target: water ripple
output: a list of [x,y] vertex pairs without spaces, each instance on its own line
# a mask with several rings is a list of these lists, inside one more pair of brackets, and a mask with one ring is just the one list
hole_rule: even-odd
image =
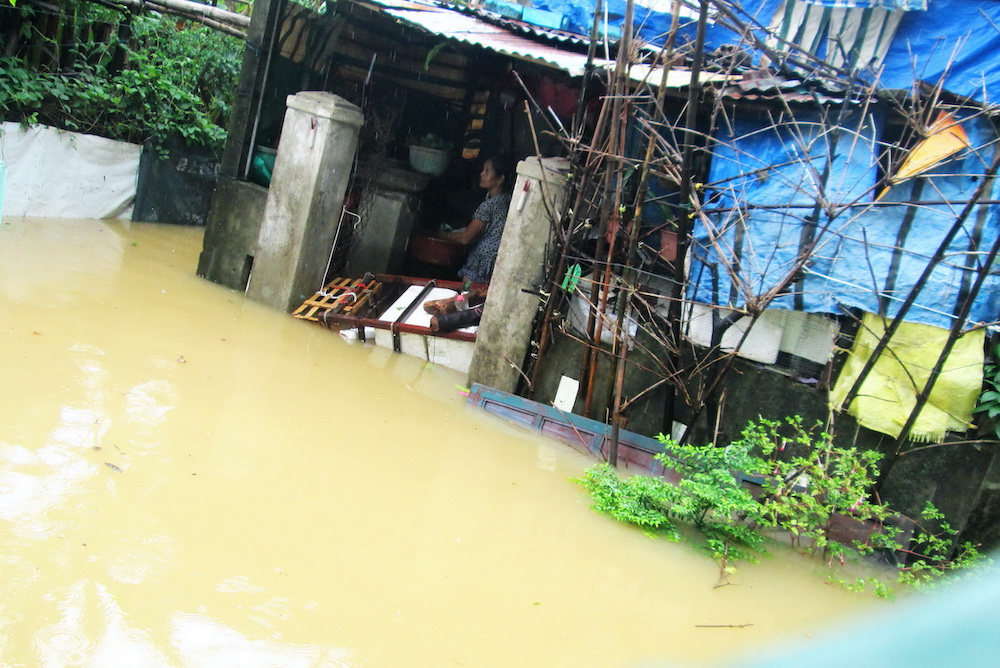
[[11,530],[12,534],[21,538],[32,540],[45,540],[55,535],[65,528],[63,524],[50,521],[40,517],[37,517],[22,521],[17,522]]
[[209,665],[223,667],[241,668],[247,666],[281,666],[285,668],[354,668],[359,665],[355,651],[346,648],[306,644],[296,644],[274,638],[266,639],[249,637],[206,616],[177,613],[173,619],[172,643],[181,655],[185,665]]
[[258,593],[264,591],[264,587],[252,584],[247,576],[239,575],[224,580],[216,586],[216,591],[223,593]]
[[52,625],[41,629],[36,632],[34,638],[34,644],[42,663],[50,665],[71,666],[82,665],[88,661],[93,651],[93,646],[86,636],[81,632],[58,625]]

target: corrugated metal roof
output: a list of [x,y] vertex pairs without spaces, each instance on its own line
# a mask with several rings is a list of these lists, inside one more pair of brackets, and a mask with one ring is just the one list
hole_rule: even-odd
[[[411,0],[365,0],[366,4],[378,9],[404,23],[431,34],[519,59],[558,69],[572,76],[583,76],[588,58],[585,54],[564,50],[509,31],[498,25],[494,25],[475,16],[448,8],[418,3]],[[644,65],[635,65],[631,71],[631,79],[637,82],[646,81],[653,85],[660,85],[662,69]],[[670,71],[666,87],[673,88],[688,86],[691,76],[689,70],[678,69]],[[706,72],[699,77],[702,83],[713,81],[726,80],[726,76]],[[597,57],[594,62],[595,67],[613,69],[615,62]]]
[[[405,23],[432,34],[520,59],[556,68],[575,76],[583,75],[587,60],[586,55],[569,51],[534,41],[526,37],[514,34],[498,26],[493,25],[474,16],[464,14],[450,9],[416,4],[402,0],[367,0],[374,5],[382,5],[384,12]],[[602,60],[597,66],[608,63]]]
[[503,16],[478,7],[466,7],[461,10],[476,16],[500,26],[517,34],[522,34],[552,42],[566,44],[586,49],[589,44],[589,39],[567,31],[552,29],[528,22]]
[[732,77],[725,86],[720,87],[717,92],[718,96],[736,100],[782,100],[786,102],[809,103],[819,102],[824,103],[840,103],[849,98],[853,102],[857,102],[858,91],[835,90],[829,81],[817,80],[808,80],[784,76],[774,72],[749,71],[741,77]]

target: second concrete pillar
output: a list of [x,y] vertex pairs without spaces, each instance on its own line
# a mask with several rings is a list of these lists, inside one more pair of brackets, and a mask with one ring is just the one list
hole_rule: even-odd
[[302,92],[288,97],[286,114],[247,291],[248,298],[290,312],[321,287],[328,258],[336,233],[357,145],[358,133],[364,120],[358,108],[339,97],[325,92]]

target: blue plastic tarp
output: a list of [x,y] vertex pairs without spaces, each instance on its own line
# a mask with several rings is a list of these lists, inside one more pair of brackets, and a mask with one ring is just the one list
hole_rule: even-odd
[[[873,206],[878,175],[876,140],[880,124],[873,118],[852,117],[842,123],[823,199],[839,212],[832,219],[822,210],[812,219],[832,136],[826,125],[800,115],[797,122],[772,128],[769,122],[736,121],[713,154],[706,194],[708,217],[696,224],[688,296],[695,301],[742,308],[783,285],[811,237],[818,240],[808,266],[772,303],[776,307],[832,314],[847,306],[894,317],[992,161],[996,134],[989,121],[980,115],[963,121],[972,147],[920,176],[896,185]],[[987,204],[975,206],[948,249],[945,261],[935,269],[904,320],[949,328],[960,303],[975,278],[975,269],[996,239],[1000,225],[1000,208]],[[995,275],[988,278],[969,316],[973,322],[994,322],[1000,312],[1000,279]],[[918,206],[887,206],[887,202],[955,202]],[[993,183],[981,199],[994,199],[997,187]]]
[[[905,10],[884,61],[884,69],[880,75],[881,85],[891,89],[910,89],[915,80],[936,83],[943,78],[945,90],[979,101],[996,103],[1000,98],[1000,58],[995,57],[1000,48],[1000,3],[995,0],[927,0],[926,11],[920,10],[924,0],[819,0],[818,4],[857,7],[875,6]],[[596,0],[534,0],[535,8],[563,13],[567,18],[566,29],[581,35],[590,35]],[[634,25],[638,36],[653,46],[662,45],[670,29],[672,18],[671,13],[655,11],[636,5]],[[764,31],[781,5],[781,0],[747,0],[732,5],[732,10],[740,21],[755,28],[759,38],[764,39]],[[717,16],[709,23],[706,35],[706,50],[711,51],[725,44],[752,47],[724,16]],[[620,31],[625,13],[626,0],[605,0],[608,26]],[[697,23],[690,14],[680,20],[678,43],[694,41]]]
[[[831,279],[841,282],[840,303],[888,316],[895,315],[982,181],[982,176],[994,158],[996,134],[991,122],[983,116],[975,116],[962,121],[972,147],[923,174],[892,187],[881,202],[948,201],[954,204],[926,204],[918,207],[886,206],[864,212],[844,230],[834,261]],[[979,204],[972,208],[961,229],[949,245],[944,256],[920,291],[915,306],[904,316],[904,320],[949,328],[976,276],[976,270],[996,240],[1000,227],[1000,208],[992,204]],[[1000,276],[993,274],[986,280],[969,315],[971,322],[992,323],[1000,317]],[[986,187],[979,200],[996,200],[998,188],[995,181]]]
[[[580,35],[590,35],[596,4],[595,0],[534,0],[533,6],[539,9],[563,13],[566,18],[566,29]],[[662,46],[669,32],[673,18],[671,13],[652,10],[635,4],[633,26],[638,37],[653,46]],[[757,28],[768,25],[774,13],[781,4],[781,0],[750,0],[742,5],[736,4],[732,7],[742,21]],[[712,50],[724,44],[737,45],[745,40],[725,20],[713,20],[706,26],[706,50]],[[604,0],[602,10],[606,11],[608,26],[619,31],[624,23],[626,0]],[[693,42],[696,35],[696,13],[690,9],[680,18],[677,43]]]
[[883,8],[889,10],[902,10],[906,11],[919,10],[926,10],[929,0],[803,0],[811,4],[835,8]]
[[[816,264],[824,265],[829,236],[821,231],[828,222],[813,209],[819,196],[836,205],[853,202],[871,192],[878,176],[874,156],[874,120],[857,115],[842,122],[838,137],[817,115],[802,114],[775,125],[752,120],[734,120],[730,132],[716,138],[719,142],[712,155],[709,182],[706,191],[708,219],[695,226],[689,295],[695,301],[740,307],[777,288],[794,271],[803,245],[809,243],[810,228],[804,221],[816,217],[813,229],[820,244]],[[824,281],[808,275],[803,285],[793,286],[771,304],[776,307],[824,312],[836,310],[836,302]],[[831,145],[836,147],[826,183],[822,184]]]
[[880,80],[885,88],[910,90],[915,79],[935,84],[943,80],[943,87],[950,92],[982,102],[995,103],[1000,100],[1000,36],[1000,3],[993,0],[930,0],[927,11],[915,11],[904,14],[885,58]]

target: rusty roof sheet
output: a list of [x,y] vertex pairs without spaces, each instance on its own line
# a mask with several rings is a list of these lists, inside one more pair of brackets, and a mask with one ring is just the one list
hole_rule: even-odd
[[837,90],[830,81],[788,77],[772,71],[749,71],[740,76],[731,77],[727,84],[719,88],[717,92],[718,96],[735,100],[773,101],[778,100],[797,103],[839,103],[848,100],[856,103],[858,91]]
[[[500,26],[512,32],[551,42],[565,44],[585,49],[589,46],[589,39],[570,32],[545,27],[528,22],[511,18],[477,7],[465,7],[460,10]],[[615,40],[611,40],[609,44],[615,44]]]

